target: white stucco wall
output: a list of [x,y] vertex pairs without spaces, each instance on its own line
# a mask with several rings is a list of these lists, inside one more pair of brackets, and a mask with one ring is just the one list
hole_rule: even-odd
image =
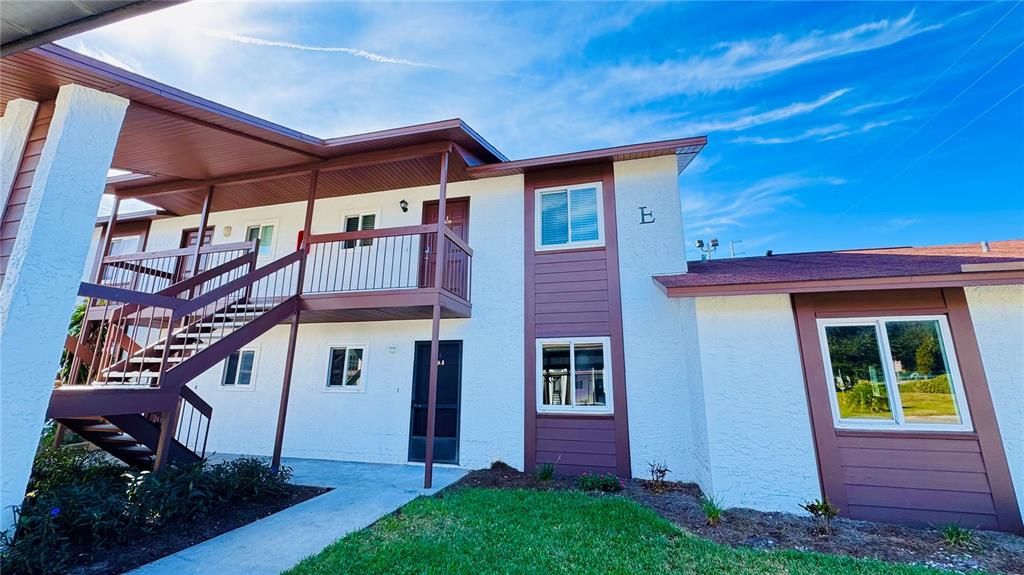
[[[0,293],[0,454],[0,531],[12,524],[11,506],[22,502],[68,325],[106,177],[128,101],[117,96],[74,85],[65,85],[59,90],[54,111]],[[53,238],[62,238],[60,249],[54,249]]]
[[1005,452],[1019,505],[1024,511],[1024,285],[1006,286],[966,287],[965,291],[972,320],[975,330]]
[[821,496],[795,323],[789,297],[785,295],[697,298],[697,311],[701,363],[707,422],[710,481],[701,488],[723,500],[726,506],[798,512],[800,503]]
[[[473,318],[442,320],[441,339],[463,339],[463,367],[460,430],[460,465],[469,468],[483,467],[498,459],[521,468],[523,455],[523,252],[523,181],[521,175],[448,185],[448,198],[470,197],[469,241],[474,250],[472,278]],[[414,349],[414,341],[430,340],[430,320],[387,322],[304,324],[300,325],[283,453],[287,456],[398,463],[407,461]],[[278,326],[252,343],[257,350],[255,384],[250,392],[220,388],[223,365],[217,365],[190,384],[215,408],[209,447],[219,452],[271,454],[288,337],[288,326]],[[341,231],[344,214],[369,210],[379,213],[378,228],[421,224],[423,201],[437,198],[436,185],[349,197],[317,200],[312,227],[314,234]],[[305,204],[303,202],[210,214],[215,244],[242,241],[247,224],[276,222],[274,259],[295,250],[296,235],[303,225]],[[324,392],[328,349],[333,342],[368,345],[364,392]],[[183,229],[198,226],[198,216],[154,220],[147,250],[177,248]],[[403,214],[398,204],[403,198],[409,202],[409,211]],[[224,226],[232,226],[231,237],[223,236]]]
[[[672,471],[671,478],[692,481],[698,477],[692,439],[692,386],[699,377],[695,321],[692,301],[667,298],[654,282],[652,275],[686,270],[682,219],[675,156],[615,163],[614,167],[626,378],[632,474],[636,477],[648,477],[651,462],[665,463]],[[641,206],[653,219],[652,223],[641,224]]]

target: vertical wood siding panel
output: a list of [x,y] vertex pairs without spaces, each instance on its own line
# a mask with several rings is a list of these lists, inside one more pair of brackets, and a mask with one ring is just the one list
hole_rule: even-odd
[[[841,514],[857,519],[924,525],[956,521],[966,526],[1022,532],[1020,517],[988,390],[962,288],[950,288],[794,295],[793,299],[824,494],[841,508]],[[884,432],[835,430],[815,320],[820,317],[892,315],[939,314],[947,315],[975,430],[971,432]]]
[[[7,239],[13,239],[17,237],[24,210],[24,206],[27,200],[41,152],[55,107],[55,101],[49,101],[39,105],[29,137],[18,168],[18,173],[15,179],[12,192],[2,210],[3,214],[0,218],[0,238]],[[5,278],[9,257],[0,258],[0,285]]]
[[[556,463],[559,474],[614,473],[626,477],[630,473],[624,365],[623,361],[614,201],[614,181],[611,164],[526,174],[525,197],[525,340],[525,467],[531,472],[538,463]],[[609,337],[613,388],[614,416],[601,417],[538,415],[536,411],[536,339],[556,337],[598,337]],[[605,247],[537,252],[535,248],[535,190],[541,187],[601,181],[604,207]]]

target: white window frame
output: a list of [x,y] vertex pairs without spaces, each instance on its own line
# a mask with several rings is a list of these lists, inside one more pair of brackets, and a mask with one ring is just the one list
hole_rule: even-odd
[[[381,229],[380,223],[381,219],[381,214],[379,209],[368,208],[364,210],[354,210],[343,214],[341,220],[341,231],[345,233],[346,223],[349,218],[355,217],[359,218],[360,229],[357,231],[362,231],[362,218],[367,215],[375,215],[374,231]],[[354,246],[347,247],[342,243],[342,249],[352,250],[356,248],[369,248],[373,245],[364,245],[364,240],[348,240],[354,242]]]
[[[534,230],[536,251],[547,251],[601,247],[605,246],[604,208],[602,183],[598,181],[571,185],[549,187],[535,190],[535,202],[534,209],[535,223]],[[575,189],[596,188],[596,192],[598,231],[598,240],[572,241],[571,192]],[[564,244],[550,245],[542,245],[542,204],[541,199],[544,194],[565,192],[567,196],[568,223],[569,227],[568,234],[568,242]]]
[[[571,337],[567,338],[537,338],[536,343],[536,364],[535,368],[536,388],[536,403],[538,413],[609,415],[614,413],[611,346],[609,337]],[[575,344],[601,344],[604,357],[604,382],[606,401],[606,406],[575,406]],[[570,360],[569,383],[573,391],[571,396],[573,404],[568,406],[552,406],[543,404],[543,346],[553,344],[570,345]]]
[[[369,344],[364,342],[334,341],[328,343],[326,347],[326,354],[327,358],[325,364],[322,391],[329,393],[364,393],[366,390],[366,385],[369,363]],[[346,365],[347,367],[348,350],[355,348],[361,349],[363,353],[362,359],[363,363],[363,369],[358,386],[330,386],[331,366],[331,358],[334,349],[346,348]]]
[[[279,220],[264,220],[260,221],[249,222],[245,224],[245,241],[249,241],[248,236],[249,230],[254,227],[260,227],[262,236],[262,227],[269,225],[273,227],[273,233],[272,240],[268,248],[269,254],[258,255],[258,259],[264,260],[273,259],[276,253],[276,247],[278,243],[280,227]],[[260,247],[264,246],[261,241]]]
[[[943,315],[900,315],[833,318],[817,319],[818,334],[835,429],[897,431],[932,431],[936,432],[959,431],[973,431],[973,425],[947,317]],[[885,322],[890,321],[933,321],[937,321],[945,357],[948,364],[948,374],[961,423],[957,424],[923,423],[906,423],[898,388],[898,380],[893,364],[892,355]],[[840,417],[838,398],[833,379],[833,370],[825,330],[828,326],[873,326],[877,337],[885,381],[893,416],[893,420],[845,419]]]
[[257,372],[259,357],[259,349],[257,345],[252,347],[244,347],[237,350],[237,353],[249,352],[253,352],[253,361],[250,382],[248,385],[241,385],[237,384],[238,371],[235,375],[236,383],[230,384],[225,384],[225,373],[228,363],[227,357],[223,360],[219,383],[219,388],[226,391],[235,391],[244,392],[253,391],[255,387],[257,379]]

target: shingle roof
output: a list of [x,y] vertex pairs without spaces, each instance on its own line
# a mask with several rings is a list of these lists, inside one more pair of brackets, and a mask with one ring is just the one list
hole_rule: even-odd
[[[922,247],[903,247],[816,252],[689,262],[688,273],[655,276],[655,280],[667,289],[680,293],[691,288],[695,290],[720,286],[763,286],[767,293],[769,286],[805,282],[838,282],[876,278],[917,278],[927,276],[945,276],[998,270],[973,269],[970,264],[1011,264],[998,271],[1024,271],[1024,240],[989,242],[989,251],[983,251],[980,243],[946,245]],[[781,289],[776,291],[801,291]]]

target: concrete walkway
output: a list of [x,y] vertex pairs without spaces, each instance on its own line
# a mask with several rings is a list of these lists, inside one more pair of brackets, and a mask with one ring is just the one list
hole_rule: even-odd
[[129,575],[173,575],[196,574],[225,575],[276,575],[352,531],[361,529],[420,495],[433,493],[459,479],[465,474],[464,470],[434,466],[434,489],[422,490],[423,467],[412,465],[392,465],[284,458],[284,464],[294,469],[294,484],[334,487],[332,491],[134,570]]

